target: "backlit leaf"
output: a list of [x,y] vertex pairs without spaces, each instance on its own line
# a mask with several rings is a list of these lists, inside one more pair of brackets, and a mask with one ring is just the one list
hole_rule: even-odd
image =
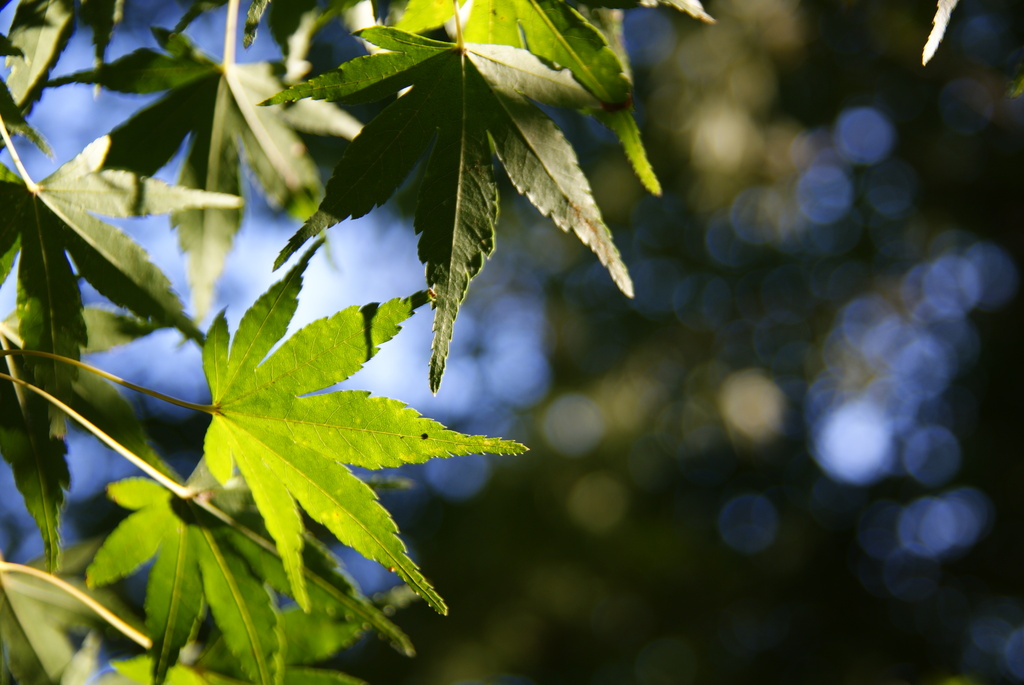
[[[15,102],[5,83],[0,80],[0,115],[9,132],[13,134],[19,134],[27,138],[41,150],[48,155],[52,153],[44,138],[31,126],[27,123],[19,107]],[[0,140],[0,150],[4,147],[4,143]]]
[[710,24],[716,23],[714,18],[709,15],[704,8],[700,0],[639,0],[640,5],[648,7],[654,7],[659,4],[674,8],[684,12],[695,18]]
[[[609,127],[620,140],[639,179],[651,193],[660,194],[661,189],[648,160],[632,115],[631,84],[627,69],[600,30],[562,0],[475,0],[465,31],[466,40],[477,43],[495,43],[530,49],[531,53],[570,70],[574,77],[600,102],[585,106]],[[692,5],[691,0],[679,0]]]
[[81,0],[81,16],[84,22],[92,29],[96,63],[102,63],[114,29],[122,21],[125,0]]
[[[33,393],[22,390],[5,381],[0,381],[0,445],[0,453],[12,469],[15,484],[42,535],[47,566],[52,571],[59,566],[60,541],[59,528],[61,511],[64,501],[64,490],[69,486],[69,475],[64,456],[66,450],[64,441],[50,435],[47,403]],[[0,372],[9,372],[8,364],[0,362]]]
[[207,337],[204,364],[216,411],[205,441],[206,458],[212,472],[223,480],[229,475],[232,461],[238,466],[275,541],[295,598],[305,605],[308,585],[302,562],[302,527],[294,504],[298,503],[312,518],[327,527],[339,540],[396,572],[440,612],[445,605],[408,556],[388,512],[378,502],[374,491],[350,472],[343,464],[375,468],[422,462],[433,457],[479,453],[515,453],[524,449],[516,443],[450,432],[397,402],[354,391],[302,396],[346,379],[377,352],[377,347],[398,332],[400,323],[427,299],[422,296],[359,308],[353,307],[307,325],[267,356],[270,349],[283,335],[293,314],[302,274],[312,250],[280,282],[271,287],[243,317],[228,353],[227,332],[223,317],[218,317]]
[[933,22],[933,26],[923,50],[922,57],[922,64],[925,65],[931,60],[941,43],[944,36],[953,11],[960,0],[938,0],[937,10]]
[[419,256],[426,265],[427,283],[436,291],[433,352],[430,364],[430,387],[436,392],[440,384],[457,313],[470,282],[492,250],[497,212],[497,187],[493,176],[491,141],[502,141],[499,156],[519,190],[564,230],[571,230],[594,250],[625,294],[632,295],[632,285],[568,142],[550,120],[523,96],[551,105],[593,106],[597,101],[566,72],[549,69],[531,52],[506,46],[469,45],[465,56],[454,45],[394,29],[378,27],[360,31],[360,36],[389,51],[349,61],[336,70],[289,89],[268,101],[277,104],[307,97],[353,103],[379,99],[401,88],[413,86],[367,125],[347,149],[327,185],[326,196],[319,209],[291,239],[277,260],[278,266],[311,237],[348,217],[357,218],[387,200],[428,147],[432,146],[418,200],[414,224],[420,236]]
[[[320,192],[320,175],[296,130],[351,137],[359,130],[359,122],[327,103],[307,103],[291,108],[261,108],[254,105],[281,89],[281,81],[268,63],[218,65],[179,34],[157,33],[167,52],[142,49],[94,70],[73,75],[58,82],[96,83],[120,92],[145,93],[167,90],[166,94],[113,131],[108,166],[151,175],[168,162],[188,136],[188,148],[178,181],[180,186],[229,195],[241,195],[243,186],[241,161],[244,157],[271,203],[303,218],[314,211]],[[213,289],[242,220],[240,207],[207,206],[176,209],[172,215],[181,246],[189,258],[187,274],[197,317],[204,316],[212,301]],[[262,9],[259,2],[253,4],[254,11]]]
[[41,95],[42,87],[65,47],[74,27],[74,0],[22,0],[18,5],[7,37],[12,45],[21,53],[9,58],[11,70],[7,80],[7,86],[19,107],[25,110]]
[[[175,326],[191,338],[202,336],[184,312],[166,277],[150,262],[147,254],[120,230],[94,217],[93,212],[117,216],[135,216],[196,206],[230,207],[239,205],[239,198],[173,187],[125,171],[101,171],[111,142],[104,136],[39,183],[36,193],[17,180],[0,180],[0,198],[6,211],[0,217],[0,235],[7,244],[15,235],[21,249],[18,283],[18,330],[26,348],[77,359],[88,340],[77,277],[85,279],[112,302],[158,324]],[[54,360],[27,358],[26,362],[40,386],[65,401],[69,401],[76,368]],[[63,416],[51,407],[52,432],[63,433]]]

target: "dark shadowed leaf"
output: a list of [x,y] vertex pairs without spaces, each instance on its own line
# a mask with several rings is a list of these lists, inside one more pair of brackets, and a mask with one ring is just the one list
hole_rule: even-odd
[[554,124],[527,97],[549,105],[579,107],[595,104],[595,100],[564,71],[551,70],[530,52],[502,45],[471,45],[464,56],[451,44],[380,26],[360,32],[362,37],[389,51],[352,60],[336,70],[284,91],[268,102],[279,103],[305,98],[330,99],[349,104],[374,100],[411,85],[412,89],[392,103],[356,137],[335,169],[319,209],[291,239],[277,260],[279,266],[308,239],[348,217],[357,218],[386,201],[431,144],[415,217],[420,259],[426,263],[427,283],[436,291],[433,352],[430,364],[430,387],[436,392],[441,382],[457,312],[470,283],[493,248],[498,197],[493,175],[491,140],[500,148],[498,154],[519,190],[564,230],[572,231],[594,250],[624,293],[632,296],[632,285],[571,147]]

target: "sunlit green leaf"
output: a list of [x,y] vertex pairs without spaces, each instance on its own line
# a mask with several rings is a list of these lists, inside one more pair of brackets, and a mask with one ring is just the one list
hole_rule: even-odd
[[[360,595],[351,580],[340,571],[336,562],[329,553],[312,539],[307,538],[303,548],[303,571],[312,606],[318,611],[326,613],[332,620],[346,620],[361,626],[369,626],[391,642],[396,649],[408,656],[414,655],[414,649],[408,637],[384,616],[380,610]],[[290,583],[280,557],[273,546],[267,542],[261,533],[245,527],[236,521],[242,534],[229,536],[230,544],[276,591],[286,594],[290,593]],[[290,647],[285,656],[293,663],[290,657],[292,653]]]
[[376,468],[421,462],[433,457],[477,453],[515,453],[523,450],[517,443],[455,433],[392,400],[373,398],[362,392],[342,392],[300,397],[345,379],[376,353],[378,346],[398,332],[400,323],[427,299],[423,296],[346,310],[307,325],[267,357],[272,346],[283,336],[294,312],[303,272],[313,249],[245,314],[228,352],[226,323],[219,316],[208,334],[204,365],[216,410],[205,440],[205,456],[212,472],[225,481],[233,461],[247,481],[268,529],[275,541],[295,598],[307,606],[307,583],[302,568],[302,528],[295,502],[345,544],[393,569],[440,612],[445,605],[406,554],[395,525],[370,488],[342,464]]
[[228,553],[215,530],[205,526],[191,526],[189,530],[189,546],[193,546],[198,552],[205,596],[215,619],[223,632],[227,645],[238,660],[243,671],[258,685],[272,685],[280,681],[283,656],[277,624],[277,615],[271,597],[262,583],[237,556]]
[[923,50],[922,57],[922,64],[927,64],[934,55],[942,41],[949,23],[952,13],[958,4],[959,0],[938,0],[937,10],[933,22],[933,26]]
[[202,585],[199,572],[199,550],[189,533],[189,527],[172,512],[169,493],[153,482],[143,479],[131,479],[111,485],[110,494],[120,505],[138,510],[127,518],[107,537],[87,572],[90,583],[97,584],[107,583],[132,573],[153,555],[158,557],[150,570],[146,598],[146,626],[153,642],[151,671],[154,683],[162,682],[190,635],[196,622],[202,618]]
[[398,21],[393,25],[397,28],[413,33],[421,33],[439,27],[454,16],[454,5],[452,0],[409,0],[404,11]]
[[159,683],[165,678],[168,671],[177,661],[180,650],[188,641],[196,625],[203,617],[203,596],[199,568],[198,550],[191,544],[187,526],[179,519],[174,519],[162,539],[159,554],[150,571],[145,602],[147,631],[153,641],[151,653],[153,657],[153,683]]
[[473,10],[465,29],[465,40],[476,43],[498,43],[528,49],[534,54],[570,70],[579,82],[604,104],[613,105],[627,102],[630,96],[630,84],[618,59],[600,32],[580,16],[578,12],[561,0],[474,0]]
[[361,622],[351,621],[340,621],[324,613],[308,613],[296,608],[281,613],[281,617],[283,634],[287,644],[286,660],[288,664],[311,664],[323,661],[352,644],[365,632]]

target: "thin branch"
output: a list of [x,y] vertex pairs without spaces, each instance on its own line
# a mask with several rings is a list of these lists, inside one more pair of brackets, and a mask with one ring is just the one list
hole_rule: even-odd
[[456,40],[458,51],[463,54],[466,52],[462,29],[460,11],[459,0],[452,0],[454,5],[454,18],[456,33]]
[[0,380],[7,380],[17,385],[24,387],[42,397],[63,411],[105,444],[180,498],[191,499],[195,494],[192,490],[177,483],[119,443],[98,427],[68,405],[44,390],[22,380],[0,372]]
[[20,355],[46,358],[71,365],[94,374],[130,389],[174,405],[210,414],[216,414],[215,406],[191,403],[127,381],[96,367],[74,359],[42,351],[30,350],[20,350],[8,349],[4,345],[4,349],[0,351],[0,356]]
[[[7,356],[6,364],[11,376],[20,380],[20,375],[14,361],[10,356],[11,350],[8,339],[5,335],[0,334],[0,355]],[[15,383],[14,388],[23,416],[27,419],[25,415],[26,399],[24,393],[24,389]]]
[[227,71],[235,65],[236,54],[237,32],[239,8],[239,0],[228,0],[222,64],[223,69]]
[[1,115],[0,118],[0,136],[6,146],[19,173],[30,193],[34,195],[38,193],[39,187],[30,177],[21,160],[14,146],[10,135]]
[[51,584],[84,604],[127,637],[148,651],[152,647],[152,641],[148,637],[132,627],[115,614],[82,591],[58,577],[32,567],[14,563],[0,561],[0,573],[19,573],[37,578]]

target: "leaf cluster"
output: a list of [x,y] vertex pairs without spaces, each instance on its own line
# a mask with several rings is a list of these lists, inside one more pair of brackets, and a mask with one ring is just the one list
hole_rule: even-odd
[[[0,560],[1,681],[10,673],[22,685],[83,682],[98,653],[98,637],[131,639],[145,652],[115,665],[125,683],[344,683],[358,680],[317,666],[370,630],[406,654],[413,653],[406,635],[341,571],[328,546],[342,543],[391,570],[436,611],[446,613],[446,604],[409,555],[394,521],[363,474],[455,455],[520,453],[517,442],[456,433],[394,400],[359,391],[326,391],[361,368],[420,306],[432,305],[435,334],[428,378],[432,391],[440,387],[457,315],[472,280],[494,249],[499,204],[495,158],[515,189],[558,227],[588,245],[625,295],[633,296],[630,278],[573,148],[544,108],[565,108],[599,120],[617,136],[645,188],[661,193],[632,112],[631,77],[619,37],[621,12],[572,5],[560,0],[479,0],[470,12],[457,13],[455,3],[411,0],[393,23],[354,31],[371,52],[306,80],[308,51],[323,28],[350,15],[352,0],[251,1],[241,31],[247,47],[265,20],[283,60],[242,63],[236,55],[240,0],[196,0],[172,29],[152,27],[157,48],[142,47],[108,63],[105,54],[126,7],[116,0],[20,0],[0,48],[11,69],[0,87],[0,133],[13,165],[0,168],[0,282],[15,282],[18,309],[0,326],[0,450],[43,540],[45,552],[37,567]],[[316,244],[247,310],[233,334],[222,311],[203,332],[198,325],[212,304],[214,289],[242,221],[245,198],[259,197],[304,223],[281,251],[276,269],[327,228],[383,205],[426,156],[414,220],[429,290],[404,298],[342,310],[286,336]],[[39,182],[29,177],[11,137],[20,135],[48,154],[46,139],[29,121],[43,91],[78,83],[157,98]],[[60,524],[69,482],[64,435],[69,419],[148,475],[111,484],[107,494],[128,516],[88,553],[62,555]],[[185,403],[84,364],[82,354],[124,344],[164,326],[178,330],[186,343],[201,346],[210,403]],[[210,416],[199,463],[186,481],[154,452],[134,411],[111,382]],[[188,263],[191,310],[182,303],[168,279],[127,232],[99,217],[121,218],[168,214]],[[83,24],[92,31],[95,61],[90,68],[54,80],[50,77],[72,34]],[[228,21],[220,59],[186,35],[195,18],[226,5]],[[306,149],[313,135],[351,139],[326,185]],[[104,587],[138,572],[145,575],[146,597],[140,620]],[[364,127],[338,106],[380,102],[384,106]],[[182,152],[175,186],[152,178]],[[86,307],[81,291],[86,283],[109,302],[107,308]],[[697,0],[664,3],[710,22]],[[76,653],[74,634],[93,630]]]

